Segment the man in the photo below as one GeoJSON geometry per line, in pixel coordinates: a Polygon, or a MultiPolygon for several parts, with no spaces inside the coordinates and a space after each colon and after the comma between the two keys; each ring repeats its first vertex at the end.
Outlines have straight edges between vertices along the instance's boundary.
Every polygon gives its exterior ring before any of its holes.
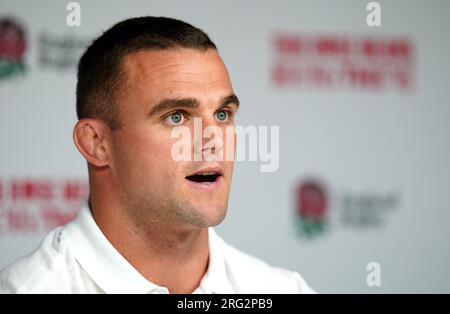
{"type": "Polygon", "coordinates": [[[174,160],[173,147],[178,139],[172,136],[173,129],[181,125],[193,131],[195,119],[201,119],[203,129],[212,126],[224,131],[221,137],[215,137],[207,146],[204,139],[192,143],[192,153],[201,154],[225,152],[228,133],[224,130],[233,126],[233,119],[240,103],[233,90],[227,70],[214,44],[204,32],[182,21],[160,17],[141,17],[127,20],[117,24],[95,40],[80,59],[78,71],[77,96],[77,112],[79,120],[74,129],[74,143],[89,165],[90,201],[72,222],[51,232],[35,252],[5,269],[0,276],[0,291],[17,293],[36,292],[91,293],[297,293],[312,292],[299,274],[270,266],[229,246],[210,228],[220,223],[225,217],[234,161],[225,159],[174,160]]]}

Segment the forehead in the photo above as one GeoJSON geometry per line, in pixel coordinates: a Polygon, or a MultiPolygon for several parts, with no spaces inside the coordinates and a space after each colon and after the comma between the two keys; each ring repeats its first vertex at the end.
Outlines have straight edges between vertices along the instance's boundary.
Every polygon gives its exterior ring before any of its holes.
{"type": "Polygon", "coordinates": [[[221,58],[216,50],[210,49],[203,51],[199,51],[192,49],[177,48],[157,51],[142,51],[131,54],[125,57],[123,66],[128,84],[129,92],[132,92],[143,97],[158,98],[171,97],[222,97],[226,94],[232,92],[232,87],[227,70],[221,58]]]}

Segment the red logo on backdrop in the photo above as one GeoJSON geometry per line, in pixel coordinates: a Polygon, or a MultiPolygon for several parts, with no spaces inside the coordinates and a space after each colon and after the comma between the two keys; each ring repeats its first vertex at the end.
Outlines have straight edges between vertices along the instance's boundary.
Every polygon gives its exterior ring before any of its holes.
{"type": "Polygon", "coordinates": [[[11,18],[2,18],[0,21],[0,79],[8,77],[17,74],[25,72],[24,55],[26,48],[26,41],[24,28],[17,22],[11,18]]]}
{"type": "Polygon", "coordinates": [[[391,38],[387,37],[377,37],[341,35],[314,35],[279,33],[272,37],[271,47],[273,55],[271,69],[271,79],[274,86],[288,88],[298,88],[302,87],[368,89],[378,90],[390,87],[401,90],[406,90],[412,87],[414,63],[414,46],[409,39],[402,37],[391,38]]]}
{"type": "Polygon", "coordinates": [[[299,230],[303,235],[312,236],[323,231],[326,223],[328,206],[327,201],[327,196],[323,187],[321,184],[314,180],[307,180],[301,183],[300,183],[297,189],[296,207],[297,209],[299,230]]]}
{"type": "Polygon", "coordinates": [[[329,185],[325,190],[325,185],[314,177],[310,177],[300,181],[296,186],[295,193],[295,201],[296,219],[294,220],[296,228],[300,236],[310,238],[317,235],[322,234],[339,224],[344,227],[360,231],[385,226],[388,215],[398,208],[401,201],[401,192],[394,190],[367,190],[357,191],[346,188],[341,188],[342,192],[332,198],[333,202],[331,204],[330,195],[331,191],[329,185]],[[329,215],[332,207],[333,215],[329,215]]]}
{"type": "Polygon", "coordinates": [[[89,187],[87,181],[83,179],[72,178],[64,179],[31,179],[27,178],[25,179],[0,179],[0,235],[11,234],[25,234],[42,233],[61,225],[65,224],[73,218],[79,209],[83,201],[87,200],[89,193],[89,187]]]}

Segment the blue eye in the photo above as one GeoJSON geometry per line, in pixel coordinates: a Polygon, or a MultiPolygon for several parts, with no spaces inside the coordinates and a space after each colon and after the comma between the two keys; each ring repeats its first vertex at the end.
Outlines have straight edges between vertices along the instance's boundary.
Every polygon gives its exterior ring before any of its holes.
{"type": "Polygon", "coordinates": [[[182,113],[180,112],[175,112],[166,117],[166,121],[171,124],[175,124],[177,125],[181,123],[183,121],[184,117],[182,113]]]}
{"type": "Polygon", "coordinates": [[[216,113],[216,117],[218,121],[223,122],[227,120],[229,115],[228,111],[222,110],[216,113]]]}

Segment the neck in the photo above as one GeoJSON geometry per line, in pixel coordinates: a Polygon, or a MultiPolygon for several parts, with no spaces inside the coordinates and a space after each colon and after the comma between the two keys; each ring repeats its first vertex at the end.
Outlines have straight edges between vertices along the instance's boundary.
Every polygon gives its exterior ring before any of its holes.
{"type": "Polygon", "coordinates": [[[207,269],[209,252],[208,239],[208,229],[188,228],[181,228],[172,224],[162,222],[161,219],[148,217],[145,222],[135,223],[127,214],[127,209],[117,206],[105,205],[110,202],[98,202],[92,199],[91,208],[94,219],[105,236],[121,255],[145,278],[155,284],[168,288],[170,293],[191,293],[197,288],[207,269]]]}

